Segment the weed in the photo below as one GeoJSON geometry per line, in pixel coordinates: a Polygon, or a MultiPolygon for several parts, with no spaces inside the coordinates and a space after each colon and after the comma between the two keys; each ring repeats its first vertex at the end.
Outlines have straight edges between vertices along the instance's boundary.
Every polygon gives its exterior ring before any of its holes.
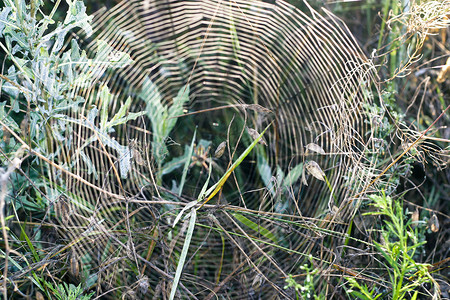
{"type": "MultiPolygon", "coordinates": [[[[416,299],[422,286],[427,283],[436,284],[428,270],[431,265],[417,262],[414,259],[417,250],[427,242],[420,241],[418,227],[413,228],[410,220],[405,221],[405,216],[401,201],[395,201],[383,192],[382,195],[374,195],[370,197],[373,202],[372,204],[376,211],[365,213],[365,215],[382,216],[383,224],[379,232],[380,241],[373,243],[381,255],[390,279],[389,284],[389,291],[385,292],[379,292],[376,286],[370,287],[366,284],[359,284],[356,278],[350,277],[345,277],[352,289],[347,291],[350,295],[369,300],[384,297],[389,293],[391,299],[397,300],[402,299],[416,299]]],[[[438,292],[438,288],[434,291],[438,292]]]]}

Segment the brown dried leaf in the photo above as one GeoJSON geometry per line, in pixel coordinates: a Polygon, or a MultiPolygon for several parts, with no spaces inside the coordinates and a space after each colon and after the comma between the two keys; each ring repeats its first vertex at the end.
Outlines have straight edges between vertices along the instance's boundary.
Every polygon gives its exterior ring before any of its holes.
{"type": "Polygon", "coordinates": [[[9,145],[10,141],[10,139],[11,133],[5,128],[7,127],[2,126],[3,132],[3,140],[5,144],[5,145],[9,145]]]}
{"type": "Polygon", "coordinates": [[[257,291],[258,291],[264,281],[265,281],[262,275],[260,274],[256,274],[256,275],[253,280],[252,284],[252,288],[257,291]]]}
{"type": "Polygon", "coordinates": [[[225,151],[227,142],[225,141],[223,141],[223,142],[219,144],[219,145],[215,151],[214,155],[216,158],[220,158],[223,155],[225,151]]]}
{"type": "MultiPolygon", "coordinates": [[[[246,127],[246,129],[248,133],[254,140],[258,138],[260,135],[256,130],[248,127],[246,127]]],[[[261,137],[261,139],[257,142],[263,145],[267,146],[267,144],[264,138],[265,137],[261,137]]]]}
{"type": "Polygon", "coordinates": [[[309,143],[311,144],[306,145],[306,149],[310,151],[316,152],[320,154],[325,154],[325,152],[322,147],[321,147],[318,145],[314,143],[309,143]]]}
{"type": "Polygon", "coordinates": [[[66,227],[69,223],[70,218],[73,213],[72,208],[72,207],[69,201],[65,196],[61,196],[54,206],[55,208],[55,212],[58,217],[63,223],[66,227]]]}
{"type": "Polygon", "coordinates": [[[322,181],[326,181],[325,180],[324,178],[325,174],[320,167],[315,161],[308,161],[305,166],[306,166],[306,170],[309,171],[307,172],[317,179],[322,181]]]}
{"type": "Polygon", "coordinates": [[[432,232],[436,232],[439,231],[439,221],[435,213],[434,212],[429,221],[429,225],[432,232]]]}

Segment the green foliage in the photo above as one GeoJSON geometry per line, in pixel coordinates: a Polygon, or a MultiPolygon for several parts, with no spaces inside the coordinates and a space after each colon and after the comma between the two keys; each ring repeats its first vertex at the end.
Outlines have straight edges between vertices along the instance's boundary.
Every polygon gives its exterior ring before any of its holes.
{"type": "MultiPolygon", "coordinates": [[[[413,229],[411,226],[411,221],[405,221],[405,217],[401,201],[395,201],[383,192],[382,195],[374,195],[370,197],[373,202],[372,204],[376,211],[364,214],[383,217],[383,225],[380,231],[380,242],[373,242],[382,257],[382,261],[385,266],[390,278],[390,299],[398,300],[401,299],[411,299],[413,293],[418,293],[417,289],[426,283],[435,283],[427,269],[431,265],[415,262],[414,257],[416,252],[426,241],[420,242],[418,228],[413,229]]],[[[347,292],[353,296],[359,297],[362,299],[378,299],[382,294],[375,291],[375,288],[369,288],[367,285],[358,283],[355,278],[345,277],[352,288],[347,292]]]]}
{"type": "MultiPolygon", "coordinates": [[[[39,1],[33,1],[28,7],[23,0],[18,2],[6,1],[0,13],[2,24],[0,33],[3,37],[5,44],[0,43],[0,47],[4,50],[11,64],[2,84],[3,91],[10,95],[9,100],[0,104],[0,118],[6,126],[25,141],[31,149],[52,160],[60,154],[62,143],[71,143],[72,133],[70,123],[75,123],[93,130],[94,134],[83,146],[78,153],[89,169],[89,173],[96,173],[94,166],[82,150],[90,143],[100,138],[105,145],[118,152],[120,160],[120,169],[122,177],[126,177],[130,166],[131,155],[129,149],[111,138],[108,134],[114,131],[114,127],[135,119],[144,113],[125,114],[131,105],[130,97],[117,113],[108,121],[109,106],[115,99],[106,86],[99,88],[98,97],[103,101],[100,111],[95,107],[89,111],[86,120],[74,119],[71,114],[77,111],[82,104],[86,102],[84,98],[73,93],[76,88],[91,88],[103,74],[107,68],[122,68],[133,62],[128,54],[115,50],[104,41],[97,40],[97,53],[93,59],[88,58],[85,52],[81,51],[76,41],[72,40],[69,49],[62,51],[65,38],[72,29],[81,28],[89,35],[93,32],[89,23],[91,18],[86,15],[86,9],[82,1],[68,1],[68,9],[64,22],[54,23],[53,18],[59,4],[59,0],[49,15],[45,15],[39,7],[43,4],[39,1]],[[100,112],[100,127],[94,126],[94,121],[100,112]]],[[[54,193],[44,178],[33,178],[36,186],[50,194],[54,193]]],[[[47,165],[39,160],[34,160],[28,167],[32,170],[50,170],[47,165]]],[[[20,143],[3,145],[12,158],[20,143]]],[[[49,178],[57,177],[56,173],[48,173],[49,178]]],[[[2,130],[1,135],[5,137],[6,132],[2,130]]],[[[72,160],[72,167],[78,161],[72,160]]],[[[35,175],[42,176],[42,171],[35,175]]],[[[36,190],[37,195],[42,192],[36,190]]]]}
{"type": "MultiPolygon", "coordinates": [[[[151,121],[152,126],[153,142],[152,144],[153,154],[158,166],[158,170],[161,170],[165,158],[167,153],[166,141],[170,133],[176,124],[177,120],[175,117],[181,115],[183,112],[183,105],[189,101],[189,85],[186,85],[180,89],[177,95],[170,106],[165,105],[156,85],[147,77],[144,80],[142,90],[138,97],[144,100],[147,104],[146,112],[151,121]]],[[[158,174],[159,182],[161,181],[162,174],[161,172],[158,174]]]]}
{"type": "Polygon", "coordinates": [[[129,97],[116,114],[108,121],[108,114],[113,101],[117,101],[116,97],[110,93],[107,86],[101,86],[98,97],[101,99],[102,103],[100,111],[94,106],[89,112],[86,120],[80,120],[69,117],[65,117],[60,119],[69,122],[75,123],[91,129],[94,133],[89,139],[87,139],[81,147],[77,149],[81,157],[88,167],[88,174],[93,173],[97,175],[94,165],[89,157],[82,150],[95,141],[100,140],[106,146],[117,151],[119,159],[120,173],[122,178],[126,178],[131,167],[132,152],[129,146],[122,145],[110,136],[109,133],[114,131],[114,127],[120,125],[127,123],[129,120],[133,120],[145,114],[145,112],[133,113],[126,113],[132,102],[131,96],[129,97]],[[94,125],[94,121],[98,116],[100,113],[100,122],[99,126],[94,125]]]}
{"type": "MultiPolygon", "coordinates": [[[[169,274],[175,266],[169,299],[174,299],[180,289],[182,276],[194,261],[194,275],[198,276],[196,262],[206,259],[220,259],[217,286],[221,287],[221,271],[228,272],[225,250],[236,237],[235,250],[247,239],[262,247],[247,257],[248,262],[257,264],[237,268],[244,278],[252,267],[265,267],[269,257],[279,259],[278,252],[295,254],[302,258],[309,257],[309,262],[300,266],[301,274],[287,277],[285,289],[291,289],[299,299],[324,299],[322,273],[315,269],[311,255],[318,244],[331,253],[341,245],[328,243],[327,237],[358,241],[353,235],[342,236],[337,227],[345,225],[345,220],[304,219],[300,216],[286,217],[293,205],[303,205],[301,197],[295,198],[297,183],[312,164],[306,160],[287,169],[269,164],[269,154],[277,149],[257,145],[268,127],[251,143],[225,172],[216,167],[212,159],[207,160],[209,175],[198,196],[188,195],[187,190],[195,192],[203,177],[187,179],[189,168],[197,149],[207,149],[211,141],[200,140],[196,148],[194,143],[201,132],[189,127],[174,134],[179,116],[183,114],[183,108],[190,100],[190,85],[184,85],[173,99],[167,99],[149,77],[145,78],[137,97],[148,105],[143,112],[129,112],[135,99],[128,97],[117,111],[110,111],[111,104],[121,101],[105,84],[100,84],[107,69],[122,69],[134,62],[127,53],[118,51],[102,40],[96,40],[97,52],[89,58],[74,39],[67,43],[69,32],[82,29],[88,37],[93,31],[83,1],[67,1],[68,9],[61,22],[56,21],[61,0],[56,0],[48,16],[42,1],[6,0],[0,11],[0,46],[7,71],[1,77],[2,101],[0,105],[0,159],[2,163],[16,156],[23,141],[31,152],[21,166],[25,174],[14,174],[9,180],[5,225],[0,229],[7,231],[12,245],[24,256],[19,259],[2,249],[0,253],[10,264],[8,270],[20,271],[38,288],[46,292],[51,299],[90,299],[93,293],[84,295],[82,286],[92,287],[100,277],[100,272],[92,274],[90,264],[95,259],[88,254],[82,258],[84,266],[83,276],[87,281],[77,286],[63,282],[59,268],[53,275],[59,284],[48,282],[42,267],[47,259],[60,259],[59,253],[54,255],[42,246],[39,240],[44,232],[33,224],[47,224],[45,218],[53,214],[52,206],[62,194],[77,208],[92,215],[96,209],[92,203],[67,191],[61,171],[54,169],[51,164],[59,164],[66,171],[81,165],[88,170],[82,170],[99,180],[99,172],[87,149],[101,145],[116,154],[120,177],[127,178],[130,174],[133,150],[114,137],[120,127],[145,115],[151,120],[152,156],[156,164],[156,185],[163,185],[162,176],[182,168],[180,182],[172,181],[179,198],[162,191],[160,200],[197,199],[184,206],[171,224],[173,230],[163,231],[172,220],[170,211],[183,202],[159,205],[161,218],[152,227],[153,235],[148,247],[148,262],[166,241],[176,259],[166,255],[169,274]],[[206,217],[220,226],[219,215],[229,208],[218,207],[204,212],[198,208],[219,193],[233,172],[237,188],[246,187],[240,175],[242,166],[235,170],[256,146],[256,167],[259,174],[255,195],[271,196],[273,200],[272,212],[283,216],[241,211],[234,206],[230,214],[237,222],[214,228],[202,223],[206,217]],[[194,132],[190,145],[185,145],[184,153],[169,160],[168,141],[171,135],[182,134],[194,132]],[[76,149],[69,149],[76,159],[59,160],[65,153],[63,147],[73,144],[73,127],[85,129],[91,133],[76,149]],[[196,244],[200,237],[200,227],[213,229],[220,233],[222,252],[214,253],[213,241],[196,244]],[[84,90],[92,91],[91,98],[99,100],[97,105],[86,105],[89,101],[81,96],[84,90]],[[37,152],[50,161],[36,159],[37,152]],[[179,239],[184,233],[185,237],[181,248],[179,239]],[[23,222],[23,212],[31,222],[23,222]],[[299,245],[295,244],[300,235],[303,239],[299,245]],[[184,225],[175,228],[183,218],[184,225]],[[258,259],[256,252],[266,254],[258,259]],[[235,227],[242,227],[242,232],[235,231],[235,227]],[[221,174],[218,180],[212,174],[221,174]]],[[[380,180],[374,184],[375,189],[384,189],[386,194],[370,197],[375,211],[365,214],[378,217],[383,223],[378,232],[380,239],[373,244],[361,240],[361,244],[374,246],[376,253],[372,254],[384,273],[379,276],[388,290],[358,276],[346,276],[344,287],[349,296],[362,299],[416,299],[422,286],[435,283],[429,272],[429,265],[417,262],[425,244],[424,226],[409,222],[402,202],[388,197],[399,185],[401,177],[407,175],[418,151],[413,149],[412,156],[393,165],[386,174],[387,183],[380,180]]],[[[370,166],[368,177],[401,154],[402,148],[393,149],[393,135],[399,136],[404,120],[398,100],[399,83],[393,79],[379,89],[380,103],[363,105],[370,137],[368,148],[361,148],[370,166]]],[[[407,74],[408,59],[415,56],[405,48],[416,42],[404,40],[406,27],[402,23],[388,24],[388,11],[400,15],[399,1],[385,0],[382,7],[384,20],[380,25],[379,48],[386,40],[389,44],[380,55],[381,72],[388,78],[407,74]]],[[[237,21],[230,16],[229,31],[235,57],[239,58],[244,39],[239,40],[237,21]]],[[[140,266],[131,264],[119,267],[121,272],[138,274],[140,266]]],[[[137,240],[131,228],[140,225],[132,219],[125,219],[130,222],[127,234],[137,240]]],[[[360,84],[366,99],[372,98],[375,92],[367,90],[365,82],[360,84]]],[[[323,176],[336,204],[340,204],[339,194],[335,195],[327,178],[323,176]]],[[[109,260],[109,249],[103,249],[101,261],[109,260]]],[[[285,263],[291,271],[298,265],[291,260],[285,263]]],[[[120,225],[111,232],[125,236],[120,225]]],[[[376,2],[371,0],[364,4],[366,10],[376,2]]],[[[330,200],[318,199],[317,208],[330,200]]],[[[232,148],[233,131],[226,142],[232,148]]],[[[239,190],[242,200],[250,191],[239,190]]],[[[361,182],[351,182],[348,187],[361,186],[361,182]]],[[[221,193],[223,198],[230,198],[228,190],[221,193]]],[[[324,265],[329,262],[320,254],[320,260],[324,265]]],[[[130,282],[125,279],[119,286],[125,286],[130,282]]],[[[246,66],[239,60],[239,65],[244,71],[246,66]]],[[[108,213],[121,209],[113,206],[108,213]]],[[[211,129],[211,136],[217,133],[218,129],[211,129]]],[[[138,252],[144,247],[137,243],[138,252]]],[[[354,233],[350,224],[348,234],[354,233]]]]}
{"type": "Polygon", "coordinates": [[[302,284],[298,283],[292,275],[293,274],[289,274],[288,278],[286,278],[286,284],[284,287],[284,289],[294,288],[298,300],[300,295],[301,299],[313,299],[317,300],[321,299],[325,299],[322,293],[315,290],[315,284],[314,282],[319,272],[314,266],[312,262],[312,257],[310,254],[309,258],[310,264],[307,263],[301,266],[300,265],[300,269],[305,272],[305,278],[302,284]]]}
{"type": "Polygon", "coordinates": [[[91,293],[86,295],[83,295],[83,289],[81,285],[76,286],[72,284],[68,284],[64,282],[55,286],[49,282],[45,282],[46,287],[51,291],[52,291],[52,294],[56,299],[61,300],[89,300],[93,296],[94,292],[91,293]]]}
{"type": "MultiPolygon", "coordinates": [[[[68,8],[62,22],[56,22],[56,14],[59,10],[60,0],[55,2],[50,13],[46,15],[43,1],[6,0],[0,11],[0,47],[4,55],[7,72],[1,76],[1,89],[4,94],[0,103],[0,149],[0,160],[3,164],[17,156],[20,147],[26,147],[30,154],[28,159],[22,163],[23,174],[13,174],[4,192],[11,194],[6,198],[8,215],[14,215],[20,230],[20,237],[10,231],[9,238],[12,245],[20,245],[26,249],[24,259],[11,262],[9,266],[12,270],[20,270],[29,267],[29,255],[34,263],[38,263],[49,258],[41,255],[39,249],[41,245],[33,240],[42,235],[39,229],[30,236],[29,227],[21,220],[22,213],[29,215],[31,221],[43,222],[42,216],[49,217],[53,211],[48,209],[60,196],[67,193],[61,172],[52,166],[59,164],[66,171],[77,164],[81,157],[90,172],[96,174],[95,167],[83,150],[90,143],[99,139],[107,147],[118,152],[121,177],[127,177],[130,168],[131,160],[130,149],[109,136],[117,127],[137,118],[145,113],[128,113],[132,101],[130,97],[113,116],[109,118],[111,102],[117,99],[106,86],[98,86],[97,82],[108,68],[116,69],[125,67],[133,62],[128,54],[116,50],[104,41],[97,39],[97,51],[92,59],[88,57],[75,40],[64,48],[70,32],[82,29],[88,36],[93,32],[82,0],[67,1],[68,8]],[[90,130],[92,134],[78,150],[77,159],[65,161],[57,160],[73,142],[73,123],[90,130]],[[86,118],[80,116],[81,108],[87,100],[78,95],[78,90],[89,89],[96,93],[102,104],[100,108],[89,107],[86,118]],[[36,158],[35,154],[47,158],[47,161],[36,158]]],[[[79,299],[81,289],[65,285],[58,288],[60,299],[79,299]]],[[[39,287],[39,275],[33,272],[28,278],[39,287]]]]}
{"type": "Polygon", "coordinates": [[[264,184],[267,189],[275,199],[275,204],[274,208],[276,213],[283,213],[287,211],[291,202],[288,195],[290,191],[288,190],[301,178],[303,171],[303,163],[299,163],[299,164],[293,167],[285,174],[281,168],[277,166],[276,175],[272,177],[272,169],[269,165],[266,158],[266,154],[262,148],[258,148],[257,165],[258,171],[264,184]]]}

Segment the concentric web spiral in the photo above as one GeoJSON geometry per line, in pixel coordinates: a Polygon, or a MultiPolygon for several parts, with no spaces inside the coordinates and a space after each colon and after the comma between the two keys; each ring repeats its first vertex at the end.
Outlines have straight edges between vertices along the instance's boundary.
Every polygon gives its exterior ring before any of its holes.
{"type": "Polygon", "coordinates": [[[193,1],[150,0],[146,1],[124,1],[111,9],[99,11],[94,17],[94,32],[91,36],[78,35],[72,40],[87,52],[79,57],[93,57],[117,64],[119,68],[109,69],[103,64],[80,64],[80,81],[71,93],[88,100],[75,112],[66,151],[60,158],[77,177],[69,176],[65,180],[69,193],[56,204],[62,236],[68,241],[73,275],[79,277],[89,274],[88,282],[96,282],[97,294],[114,297],[118,294],[147,298],[162,299],[169,296],[190,220],[183,218],[173,227],[174,220],[186,204],[197,198],[210,173],[210,186],[218,181],[227,169],[252,142],[251,128],[260,133],[268,126],[264,136],[267,145],[258,144],[224,184],[223,190],[198,211],[196,224],[176,295],[183,298],[215,299],[221,295],[228,299],[287,299],[295,296],[283,288],[289,274],[304,274],[301,268],[306,261],[319,271],[320,285],[333,287],[332,274],[344,266],[337,245],[344,244],[348,223],[375,172],[375,161],[366,153],[374,153],[376,147],[372,134],[377,121],[369,112],[376,84],[372,64],[364,55],[343,23],[326,10],[317,13],[305,1],[299,10],[279,0],[274,3],[250,1],[193,1]],[[224,140],[228,143],[224,155],[219,158],[209,156],[224,140]],[[326,176],[319,181],[315,172],[326,176]]]}

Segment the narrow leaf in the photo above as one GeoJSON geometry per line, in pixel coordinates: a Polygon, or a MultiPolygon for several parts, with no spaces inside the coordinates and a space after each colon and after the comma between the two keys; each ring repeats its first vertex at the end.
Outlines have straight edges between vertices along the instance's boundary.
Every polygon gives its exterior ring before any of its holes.
{"type": "Polygon", "coordinates": [[[185,241],[183,247],[177,267],[172,286],[172,289],[170,295],[169,300],[173,300],[174,299],[178,284],[183,270],[186,257],[188,253],[189,248],[193,233],[195,227],[196,217],[196,210],[192,209],[190,213],[190,220],[188,229],[186,235],[185,241]]]}
{"type": "Polygon", "coordinates": [[[298,165],[291,169],[287,176],[286,176],[284,180],[283,185],[285,187],[291,186],[293,184],[299,179],[302,174],[304,168],[303,167],[303,163],[298,164],[298,165]]]}
{"type": "Polygon", "coordinates": [[[267,229],[258,224],[257,224],[246,217],[238,213],[233,213],[232,215],[238,220],[245,225],[255,231],[261,234],[275,243],[277,243],[278,240],[274,234],[267,229]]]}
{"type": "Polygon", "coordinates": [[[188,159],[186,159],[184,167],[180,184],[178,196],[179,195],[180,197],[184,186],[191,159],[194,147],[194,145],[196,134],[196,128],[194,132],[194,133],[189,150],[189,154],[188,159]]]}

